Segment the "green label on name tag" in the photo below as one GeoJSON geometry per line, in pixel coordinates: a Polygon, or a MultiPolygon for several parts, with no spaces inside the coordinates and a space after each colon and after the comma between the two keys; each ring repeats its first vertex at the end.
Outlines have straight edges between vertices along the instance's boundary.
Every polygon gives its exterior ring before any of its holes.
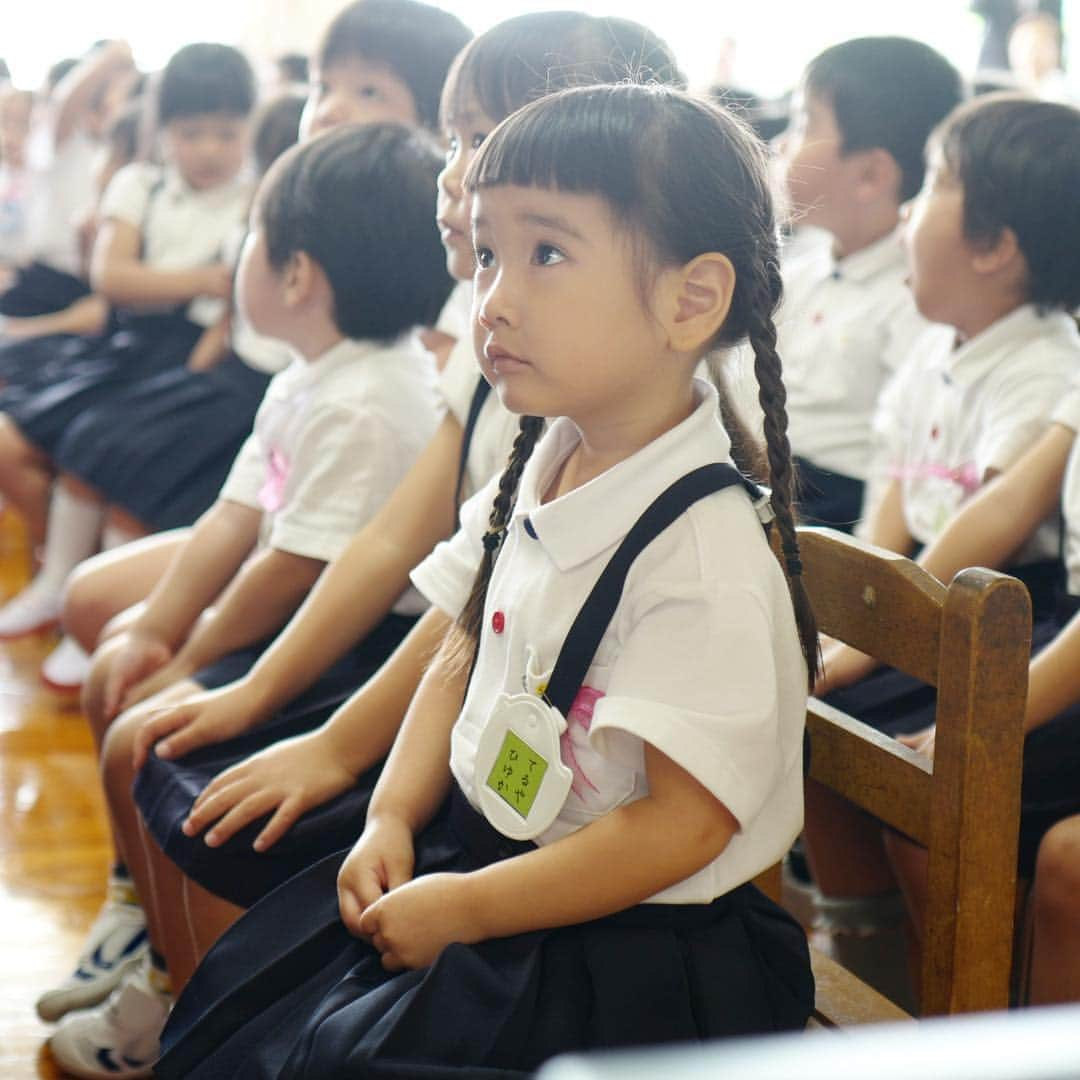
{"type": "Polygon", "coordinates": [[[497,794],[524,819],[528,816],[548,765],[547,761],[512,731],[507,732],[493,767],[486,781],[487,786],[497,794]]]}

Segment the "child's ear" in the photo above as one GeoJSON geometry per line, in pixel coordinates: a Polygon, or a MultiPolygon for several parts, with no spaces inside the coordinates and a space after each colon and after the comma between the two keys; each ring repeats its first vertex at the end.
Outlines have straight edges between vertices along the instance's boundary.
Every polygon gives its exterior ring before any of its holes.
{"type": "Polygon", "coordinates": [[[284,300],[287,307],[293,308],[301,306],[309,300],[316,286],[320,269],[313,259],[304,250],[292,253],[284,269],[284,300]]]}
{"type": "Polygon", "coordinates": [[[703,253],[672,273],[666,329],[671,347],[679,351],[692,353],[708,345],[716,335],[726,318],[731,305],[736,280],[734,268],[729,258],[721,253],[703,253]]]}
{"type": "Polygon", "coordinates": [[[998,273],[1008,268],[1010,264],[1023,257],[1015,232],[1010,227],[1003,227],[996,240],[976,245],[972,259],[972,265],[976,273],[986,275],[998,273]]]}
{"type": "Polygon", "coordinates": [[[872,148],[858,153],[857,185],[856,190],[868,200],[884,197],[899,201],[902,182],[902,172],[895,158],[883,148],[872,148]]]}

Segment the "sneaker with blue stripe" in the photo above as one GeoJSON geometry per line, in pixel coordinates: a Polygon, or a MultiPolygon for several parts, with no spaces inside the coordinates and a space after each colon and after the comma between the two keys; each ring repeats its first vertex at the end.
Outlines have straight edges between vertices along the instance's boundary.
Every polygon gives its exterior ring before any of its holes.
{"type": "Polygon", "coordinates": [[[151,981],[149,954],[144,954],[138,966],[130,971],[102,1005],[66,1016],[49,1040],[49,1049],[56,1063],[69,1075],[86,1080],[129,1080],[152,1076],[154,1064],[160,1054],[159,1039],[172,1005],[172,996],[155,988],[151,981]]]}
{"type": "Polygon", "coordinates": [[[129,879],[113,877],[110,881],[108,898],[90,930],[75,970],[64,982],[42,994],[36,1004],[37,1014],[47,1022],[56,1021],[72,1010],[89,1008],[105,1000],[125,975],[146,955],[148,947],[145,916],[136,899],[129,879]]]}

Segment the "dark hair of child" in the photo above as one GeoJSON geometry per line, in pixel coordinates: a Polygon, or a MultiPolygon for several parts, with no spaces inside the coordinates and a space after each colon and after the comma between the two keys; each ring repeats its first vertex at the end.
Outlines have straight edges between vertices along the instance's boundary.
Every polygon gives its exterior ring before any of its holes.
{"type": "Polygon", "coordinates": [[[1009,94],[984,96],[959,108],[946,119],[932,137],[931,145],[939,145],[947,168],[963,188],[963,224],[965,237],[973,244],[994,244],[1005,228],[1012,230],[1027,264],[1027,300],[1045,309],[1074,310],[1080,303],[1080,202],[1077,198],[1077,184],[1080,177],[1080,111],[1071,106],[1009,94]]]}
{"type": "Polygon", "coordinates": [[[254,74],[246,58],[236,49],[227,45],[212,43],[193,43],[183,47],[170,58],[161,76],[157,90],[157,120],[162,126],[181,118],[210,114],[221,114],[243,117],[251,113],[256,93],[254,74]]]}
{"type": "Polygon", "coordinates": [[[847,41],[827,49],[810,62],[804,77],[804,91],[832,107],[846,153],[882,148],[892,156],[901,170],[900,203],[912,198],[921,189],[925,169],[923,149],[930,131],[962,100],[962,85],[958,72],[942,55],[923,43],[901,37],[865,37],[847,41]]]}
{"type": "Polygon", "coordinates": [[[286,77],[289,82],[300,84],[306,84],[309,79],[309,66],[307,57],[301,53],[286,53],[276,58],[275,63],[282,75],[286,77]]]}
{"type": "Polygon", "coordinates": [[[258,205],[271,265],[280,270],[295,253],[304,252],[316,262],[328,278],[334,297],[334,319],[340,331],[351,339],[391,341],[413,326],[433,324],[454,285],[445,268],[445,257],[433,211],[441,160],[422,135],[397,124],[373,124],[336,128],[285,153],[273,167],[258,205]]]}
{"type": "Polygon", "coordinates": [[[128,102],[110,126],[106,138],[110,152],[116,160],[134,161],[139,154],[143,120],[144,103],[136,99],[128,102]]]}
{"type": "Polygon", "coordinates": [[[339,61],[357,57],[388,67],[411,91],[421,125],[431,130],[437,129],[440,95],[451,63],[473,35],[455,15],[417,0],[356,0],[337,15],[327,29],[317,52],[317,66],[324,70],[339,61]]]}
{"type": "MultiPolygon", "coordinates": [[[[765,147],[744,124],[725,110],[669,87],[624,85],[575,88],[537,100],[503,121],[482,145],[466,177],[467,190],[510,185],[598,195],[610,205],[614,219],[629,231],[641,256],[645,276],[667,265],[683,265],[705,252],[725,253],[735,269],[736,283],[729,313],[711,347],[730,346],[747,337],[754,353],[775,521],[811,686],[817,667],[817,630],[801,577],[802,570],[792,507],[793,470],[787,431],[786,398],[772,317],[782,295],[777,240],[765,147]]],[[[542,428],[542,419],[524,416],[490,516],[484,557],[459,626],[474,645],[478,638],[485,596],[498,545],[506,529],[518,481],[542,428]]],[[[735,463],[746,472],[751,466],[739,445],[733,444],[735,463]]]]}
{"type": "Polygon", "coordinates": [[[596,17],[573,11],[529,13],[507,19],[473,40],[461,53],[447,81],[446,106],[450,115],[460,110],[464,98],[472,97],[488,117],[501,120],[532,100],[568,87],[632,81],[642,83],[653,81],[685,88],[686,82],[667,44],[638,23],[615,17],[596,17]]]}
{"type": "Polygon", "coordinates": [[[305,95],[290,91],[286,91],[266,102],[260,109],[254,126],[253,151],[258,174],[263,176],[278,157],[297,142],[300,118],[305,104],[305,95]]]}
{"type": "Polygon", "coordinates": [[[47,71],[45,83],[49,93],[55,90],[64,77],[68,74],[78,65],[79,61],[75,58],[64,58],[51,65],[47,71]]]}

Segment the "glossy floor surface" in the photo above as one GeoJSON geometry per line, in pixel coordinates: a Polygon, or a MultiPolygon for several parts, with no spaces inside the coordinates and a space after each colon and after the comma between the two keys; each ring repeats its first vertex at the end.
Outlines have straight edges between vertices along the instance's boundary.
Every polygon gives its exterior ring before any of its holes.
{"type": "MultiPolygon", "coordinates": [[[[68,975],[84,935],[101,904],[110,851],[90,734],[74,701],[50,692],[39,684],[38,668],[56,638],[47,633],[0,645],[0,1079],[11,1080],[60,1076],[43,1045],[51,1027],[37,1020],[32,1004],[40,992],[68,975]]],[[[0,595],[9,596],[24,584],[28,571],[28,557],[22,532],[12,513],[0,516],[0,595]]]]}

